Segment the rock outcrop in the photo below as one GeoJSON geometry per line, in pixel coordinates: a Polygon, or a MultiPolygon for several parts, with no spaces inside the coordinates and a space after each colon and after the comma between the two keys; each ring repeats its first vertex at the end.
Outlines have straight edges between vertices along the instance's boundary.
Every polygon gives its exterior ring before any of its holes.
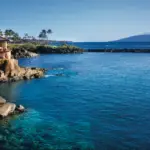
{"type": "Polygon", "coordinates": [[[12,57],[16,59],[21,58],[27,58],[36,57],[39,55],[36,53],[30,52],[26,50],[19,49],[17,50],[13,50],[12,53],[12,57]]]}
{"type": "Polygon", "coordinates": [[[19,104],[16,108],[16,111],[20,112],[24,112],[25,110],[24,106],[20,105],[19,104]]]}
{"type": "Polygon", "coordinates": [[[0,97],[0,103],[1,101],[0,108],[0,117],[3,118],[4,118],[10,115],[15,114],[21,113],[25,111],[25,108],[21,105],[20,105],[16,107],[16,104],[7,102],[6,101],[4,98],[0,97]]]}
{"type": "Polygon", "coordinates": [[[2,118],[6,117],[11,114],[15,111],[16,105],[12,103],[7,103],[3,104],[0,108],[0,115],[2,118]]]}
{"type": "Polygon", "coordinates": [[[6,100],[2,97],[0,95],[0,106],[6,103],[6,100]]]}
{"type": "Polygon", "coordinates": [[[21,67],[18,65],[18,61],[14,59],[9,59],[11,60],[5,59],[0,59],[0,82],[11,82],[21,80],[26,80],[34,78],[39,78],[43,76],[44,76],[45,71],[46,71],[45,69],[37,68],[29,68],[21,67]]]}
{"type": "Polygon", "coordinates": [[[29,43],[27,44],[9,44],[9,49],[11,50],[12,58],[18,59],[19,58],[24,58],[37,57],[38,55],[36,52],[36,48],[37,46],[33,44],[29,43]]]}

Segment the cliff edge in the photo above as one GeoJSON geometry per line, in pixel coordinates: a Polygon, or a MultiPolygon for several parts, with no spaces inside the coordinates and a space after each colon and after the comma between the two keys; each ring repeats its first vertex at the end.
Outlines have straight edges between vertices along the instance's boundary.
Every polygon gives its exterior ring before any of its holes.
{"type": "Polygon", "coordinates": [[[20,80],[26,80],[35,78],[39,78],[43,76],[44,76],[45,71],[46,71],[45,69],[35,68],[27,68],[21,67],[18,65],[18,61],[15,59],[0,59],[0,82],[12,82],[20,80]]]}

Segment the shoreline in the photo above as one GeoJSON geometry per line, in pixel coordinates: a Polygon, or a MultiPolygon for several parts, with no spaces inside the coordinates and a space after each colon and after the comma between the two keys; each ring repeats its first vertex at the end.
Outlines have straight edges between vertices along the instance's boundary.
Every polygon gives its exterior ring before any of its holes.
{"type": "Polygon", "coordinates": [[[46,71],[47,70],[43,68],[31,67],[20,67],[18,63],[18,60],[14,59],[1,59],[0,62],[0,83],[11,82],[13,82],[21,80],[29,80],[35,78],[39,78],[43,77],[46,71]]]}

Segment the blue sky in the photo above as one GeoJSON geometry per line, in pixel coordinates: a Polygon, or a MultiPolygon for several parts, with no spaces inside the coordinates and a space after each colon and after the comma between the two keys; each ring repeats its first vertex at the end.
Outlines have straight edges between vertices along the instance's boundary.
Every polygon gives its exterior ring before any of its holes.
{"type": "Polygon", "coordinates": [[[59,40],[87,41],[107,41],[119,39],[123,37],[145,33],[150,32],[150,0],[1,0],[0,19],[0,29],[5,30],[3,29],[9,28],[13,29],[17,31],[22,35],[25,33],[29,33],[30,35],[37,36],[41,29],[47,29],[49,28],[53,30],[53,33],[50,39],[59,40]]]}

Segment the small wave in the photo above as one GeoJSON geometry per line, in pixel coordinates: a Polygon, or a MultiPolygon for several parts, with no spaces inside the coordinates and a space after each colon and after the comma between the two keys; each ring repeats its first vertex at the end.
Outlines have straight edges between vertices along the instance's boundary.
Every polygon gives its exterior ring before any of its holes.
{"type": "Polygon", "coordinates": [[[64,70],[64,68],[53,68],[53,70],[64,70]]]}
{"type": "Polygon", "coordinates": [[[45,78],[56,76],[54,75],[50,74],[52,75],[45,75],[45,78]]]}

